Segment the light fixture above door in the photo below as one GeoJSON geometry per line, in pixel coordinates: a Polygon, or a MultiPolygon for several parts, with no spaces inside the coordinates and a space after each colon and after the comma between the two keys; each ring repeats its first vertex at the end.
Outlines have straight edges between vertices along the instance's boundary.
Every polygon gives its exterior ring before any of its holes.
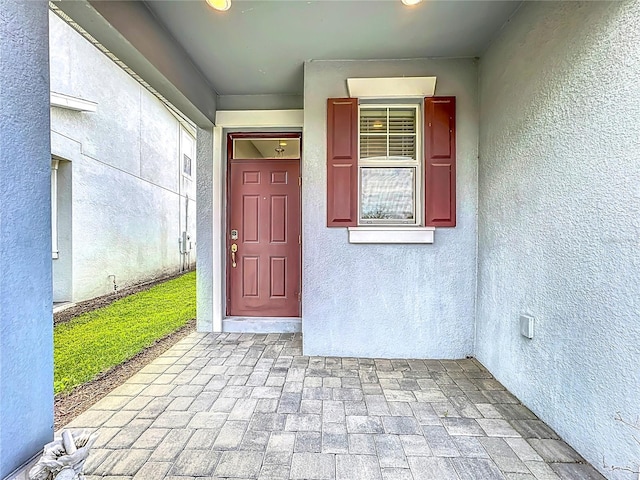
{"type": "Polygon", "coordinates": [[[206,0],[206,3],[210,6],[216,10],[223,11],[229,10],[231,6],[231,0],[206,0]]]}
{"type": "Polygon", "coordinates": [[[422,2],[422,0],[401,0],[404,5],[409,6],[414,6],[422,2]]]}

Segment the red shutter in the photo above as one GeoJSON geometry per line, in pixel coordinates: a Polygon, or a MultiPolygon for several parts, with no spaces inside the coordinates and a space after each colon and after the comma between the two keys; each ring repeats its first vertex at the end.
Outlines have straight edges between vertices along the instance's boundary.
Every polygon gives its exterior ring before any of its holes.
{"type": "Polygon", "coordinates": [[[331,227],[342,226],[357,226],[357,170],[358,148],[358,103],[356,98],[329,98],[327,102],[327,226],[331,227]]]}
{"type": "Polygon", "coordinates": [[[440,227],[454,227],[456,223],[456,156],[455,97],[426,97],[425,103],[425,225],[440,227]]]}

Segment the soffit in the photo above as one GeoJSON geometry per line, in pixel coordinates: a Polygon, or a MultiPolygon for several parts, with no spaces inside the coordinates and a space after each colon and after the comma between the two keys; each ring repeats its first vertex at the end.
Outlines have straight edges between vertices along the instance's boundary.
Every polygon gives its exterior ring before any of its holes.
{"type": "Polygon", "coordinates": [[[220,95],[301,95],[303,88],[303,65],[305,60],[366,59],[398,59],[436,57],[479,57],[519,5],[521,1],[427,1],[413,8],[404,7],[399,0],[234,0],[231,9],[226,12],[213,11],[203,0],[189,1],[146,1],[147,7],[181,45],[199,70],[220,95]]]}

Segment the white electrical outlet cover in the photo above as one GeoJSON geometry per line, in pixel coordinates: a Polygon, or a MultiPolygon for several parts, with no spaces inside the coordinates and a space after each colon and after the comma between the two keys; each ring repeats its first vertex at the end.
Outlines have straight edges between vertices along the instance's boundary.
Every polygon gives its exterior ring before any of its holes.
{"type": "Polygon", "coordinates": [[[520,331],[521,335],[527,338],[532,339],[534,335],[534,317],[527,315],[520,315],[520,331]]]}

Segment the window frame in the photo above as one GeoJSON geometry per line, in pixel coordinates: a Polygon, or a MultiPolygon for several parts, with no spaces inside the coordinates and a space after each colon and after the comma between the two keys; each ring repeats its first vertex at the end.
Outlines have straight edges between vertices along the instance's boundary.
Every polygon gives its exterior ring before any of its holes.
{"type": "MultiPolygon", "coordinates": [[[[365,227],[395,228],[400,227],[419,227],[423,225],[424,201],[424,163],[422,146],[424,141],[423,108],[424,98],[418,99],[408,99],[403,103],[392,102],[388,99],[378,99],[358,100],[357,121],[357,227],[365,227]],[[365,168],[414,168],[413,194],[414,218],[410,220],[396,219],[362,219],[362,170],[365,168]],[[400,136],[404,134],[390,134],[389,129],[389,110],[394,109],[413,109],[415,116],[415,128],[413,134],[415,138],[415,159],[408,161],[396,161],[387,159],[380,159],[370,160],[361,158],[361,110],[374,110],[376,109],[387,109],[387,127],[386,138],[388,139],[392,136],[400,136]]],[[[389,144],[387,139],[387,154],[389,150],[389,144]]]]}
{"type": "Polygon", "coordinates": [[[359,99],[354,97],[327,98],[326,125],[326,227],[348,227],[350,243],[433,243],[433,233],[436,227],[457,227],[457,157],[456,96],[435,96],[424,98],[423,109],[423,126],[424,184],[423,215],[424,226],[403,227],[399,226],[391,227],[387,226],[373,227],[358,226],[358,187],[357,183],[358,153],[358,111],[359,99]],[[399,230],[413,234],[430,231],[430,239],[420,238],[403,239],[404,235],[391,235],[399,230]],[[373,233],[367,238],[351,238],[363,230],[373,233]],[[374,230],[387,237],[377,241],[374,230]]]}
{"type": "Polygon", "coordinates": [[[301,136],[295,136],[295,134],[285,133],[277,135],[261,134],[255,133],[257,134],[246,134],[246,136],[237,136],[237,134],[232,138],[229,144],[229,148],[231,149],[232,160],[291,160],[300,159],[302,154],[302,141],[301,136]],[[295,155],[291,154],[280,156],[276,155],[270,156],[255,157],[249,156],[237,156],[237,143],[240,141],[279,141],[277,142],[289,141],[293,143],[297,142],[296,147],[294,150],[295,155]]]}
{"type": "Polygon", "coordinates": [[[188,155],[189,154],[183,153],[182,162],[182,167],[181,171],[182,175],[183,176],[189,179],[193,179],[192,178],[193,159],[188,155]],[[188,160],[188,167],[189,165],[188,173],[186,170],[187,162],[187,158],[188,160]]]}
{"type": "Polygon", "coordinates": [[[196,173],[196,139],[188,129],[184,125],[180,124],[179,129],[180,134],[179,141],[178,163],[179,175],[178,179],[182,178],[188,181],[194,181],[196,173]],[[187,157],[190,162],[190,168],[189,172],[185,171],[187,157]]]}

